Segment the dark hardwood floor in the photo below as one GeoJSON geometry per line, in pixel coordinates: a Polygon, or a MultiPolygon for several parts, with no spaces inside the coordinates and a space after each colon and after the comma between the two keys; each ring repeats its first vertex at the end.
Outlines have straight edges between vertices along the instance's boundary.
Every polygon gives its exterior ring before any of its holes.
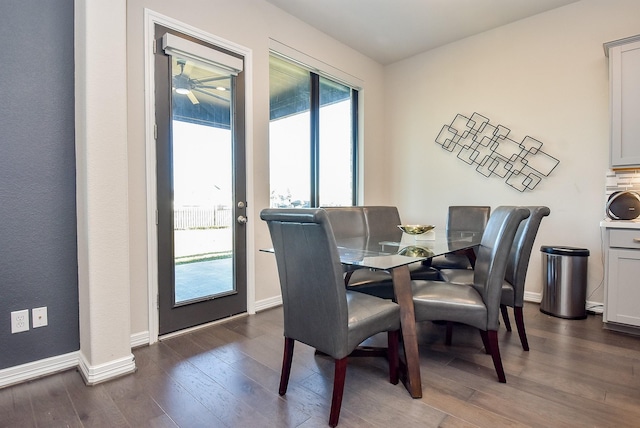
{"type": "MultiPolygon", "coordinates": [[[[507,378],[507,384],[498,383],[490,356],[484,354],[478,331],[462,326],[455,326],[452,347],[444,346],[444,326],[428,323],[419,326],[423,399],[412,399],[402,385],[388,384],[386,362],[378,358],[354,358],[350,359],[339,427],[492,427],[515,426],[554,427],[640,427],[640,338],[602,329],[601,316],[591,315],[585,320],[565,320],[541,314],[538,304],[526,304],[525,317],[531,352],[522,352],[517,333],[499,332],[501,350],[507,378]]],[[[138,371],[134,374],[91,387],[85,387],[79,374],[72,370],[0,390],[0,427],[327,427],[333,365],[327,357],[318,356],[307,346],[297,343],[288,393],[283,398],[277,394],[283,344],[281,308],[276,308],[253,316],[236,319],[134,350],[138,371]]]]}

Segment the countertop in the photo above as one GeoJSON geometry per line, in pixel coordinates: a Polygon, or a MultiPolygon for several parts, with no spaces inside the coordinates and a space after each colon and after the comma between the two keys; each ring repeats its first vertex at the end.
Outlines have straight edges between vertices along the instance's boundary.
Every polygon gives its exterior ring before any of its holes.
{"type": "Polygon", "coordinates": [[[640,229],[640,219],[630,220],[617,220],[605,219],[600,222],[600,228],[609,228],[614,229],[612,228],[634,229],[640,229]]]}

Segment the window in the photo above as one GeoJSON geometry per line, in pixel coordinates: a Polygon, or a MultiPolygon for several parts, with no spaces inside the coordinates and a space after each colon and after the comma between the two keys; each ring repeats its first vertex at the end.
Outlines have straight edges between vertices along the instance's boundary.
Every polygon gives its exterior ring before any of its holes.
{"type": "Polygon", "coordinates": [[[358,91],[346,85],[292,63],[276,55],[270,55],[270,163],[271,207],[282,207],[350,206],[355,204],[357,192],[356,180],[357,104],[358,91]]]}

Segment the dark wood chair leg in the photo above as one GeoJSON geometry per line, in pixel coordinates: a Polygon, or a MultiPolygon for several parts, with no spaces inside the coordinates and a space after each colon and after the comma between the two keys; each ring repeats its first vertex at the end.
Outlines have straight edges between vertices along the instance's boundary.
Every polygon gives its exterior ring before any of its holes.
{"type": "Polygon", "coordinates": [[[501,359],[498,342],[497,331],[489,330],[491,331],[487,331],[479,330],[486,348],[488,344],[489,349],[494,365],[498,378],[499,382],[506,383],[506,379],[501,359]]]}
{"type": "Polygon", "coordinates": [[[453,326],[453,322],[449,321],[446,322],[446,327],[445,344],[448,346],[450,346],[452,342],[452,336],[453,326]]]}
{"type": "Polygon", "coordinates": [[[388,331],[388,339],[387,356],[389,363],[389,369],[390,383],[396,385],[399,381],[399,337],[400,335],[398,330],[394,331],[388,331]]]}
{"type": "Polygon", "coordinates": [[[510,332],[512,331],[508,313],[507,306],[501,304],[500,307],[505,326],[506,330],[510,332]]]}
{"type": "Polygon", "coordinates": [[[529,347],[525,329],[523,315],[523,307],[514,307],[514,316],[518,332],[522,346],[524,351],[529,351],[529,347]]]}
{"type": "Polygon", "coordinates": [[[279,390],[279,395],[282,396],[286,393],[290,374],[292,362],[294,346],[294,340],[289,338],[285,338],[282,367],[279,390]]]}
{"type": "Polygon", "coordinates": [[[488,335],[487,337],[486,331],[480,330],[479,329],[483,343],[485,351],[486,354],[490,354],[491,352],[490,348],[491,346],[488,340],[488,335]]]}
{"type": "Polygon", "coordinates": [[[343,395],[345,381],[346,375],[347,357],[335,360],[334,382],[331,406],[329,422],[329,426],[335,427],[338,423],[343,395]]]}

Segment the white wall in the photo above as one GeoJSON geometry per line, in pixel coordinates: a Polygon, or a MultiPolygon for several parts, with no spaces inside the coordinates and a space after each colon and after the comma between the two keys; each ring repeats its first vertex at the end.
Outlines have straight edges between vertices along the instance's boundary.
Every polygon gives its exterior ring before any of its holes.
{"type": "Polygon", "coordinates": [[[590,302],[603,302],[603,261],[599,224],[604,215],[605,174],[608,167],[609,116],[608,103],[608,64],[602,47],[602,43],[640,33],[640,2],[633,0],[583,0],[416,56],[385,67],[385,140],[389,142],[391,198],[388,202],[397,204],[405,222],[432,223],[444,228],[447,205],[548,205],[552,214],[543,221],[533,252],[526,287],[530,297],[542,291],[540,245],[566,245],[588,248],[590,253],[587,295],[590,302]],[[508,186],[499,178],[486,178],[434,142],[443,124],[449,124],[458,113],[471,116],[475,111],[512,130],[510,137],[518,142],[528,135],[542,142],[544,151],[560,160],[558,167],[533,190],[521,193],[508,186]]]}
{"type": "MultiPolygon", "coordinates": [[[[280,293],[273,255],[256,252],[271,245],[268,231],[265,224],[259,220],[259,211],[269,205],[268,138],[269,104],[268,69],[269,38],[274,39],[364,81],[364,88],[361,93],[361,107],[367,118],[361,138],[369,146],[383,146],[382,93],[382,66],[260,0],[215,0],[180,2],[173,0],[128,0],[127,5],[127,17],[129,181],[131,296],[131,331],[133,335],[148,331],[146,220],[144,81],[143,13],[146,8],[252,50],[253,72],[249,77],[253,90],[253,104],[247,107],[253,112],[247,121],[251,124],[247,137],[254,167],[250,174],[249,218],[253,223],[255,234],[249,237],[255,250],[249,257],[255,257],[256,301],[265,302],[278,297],[280,293]]],[[[366,199],[384,201],[386,181],[376,172],[382,161],[378,159],[374,166],[365,165],[362,173],[367,184],[366,199]]]]}
{"type": "MultiPolygon", "coordinates": [[[[255,250],[270,245],[268,230],[259,219],[259,211],[269,204],[268,167],[268,51],[270,37],[364,81],[361,99],[365,119],[361,142],[363,153],[361,173],[364,190],[361,204],[397,204],[405,222],[431,222],[443,228],[448,204],[547,204],[553,212],[544,222],[536,245],[572,245],[591,249],[588,290],[589,300],[602,302],[602,257],[598,221],[603,217],[604,177],[608,160],[608,92],[607,63],[601,43],[639,33],[640,3],[633,0],[586,0],[463,40],[385,68],[261,0],[205,0],[183,3],[167,0],[131,0],[127,2],[128,131],[131,294],[131,333],[136,334],[148,330],[145,156],[143,10],[147,8],[252,50],[253,68],[251,79],[253,98],[250,137],[253,167],[251,180],[250,221],[254,222],[255,232],[251,238],[255,250]],[[532,192],[519,193],[497,178],[486,179],[433,142],[441,127],[451,121],[456,113],[471,114],[476,111],[511,129],[511,137],[518,141],[528,134],[544,143],[543,149],[560,160],[560,166],[532,192]]],[[[274,257],[255,251],[256,301],[263,303],[279,296],[274,257]]],[[[541,292],[540,252],[534,251],[526,290],[533,294],[541,292]]]]}

